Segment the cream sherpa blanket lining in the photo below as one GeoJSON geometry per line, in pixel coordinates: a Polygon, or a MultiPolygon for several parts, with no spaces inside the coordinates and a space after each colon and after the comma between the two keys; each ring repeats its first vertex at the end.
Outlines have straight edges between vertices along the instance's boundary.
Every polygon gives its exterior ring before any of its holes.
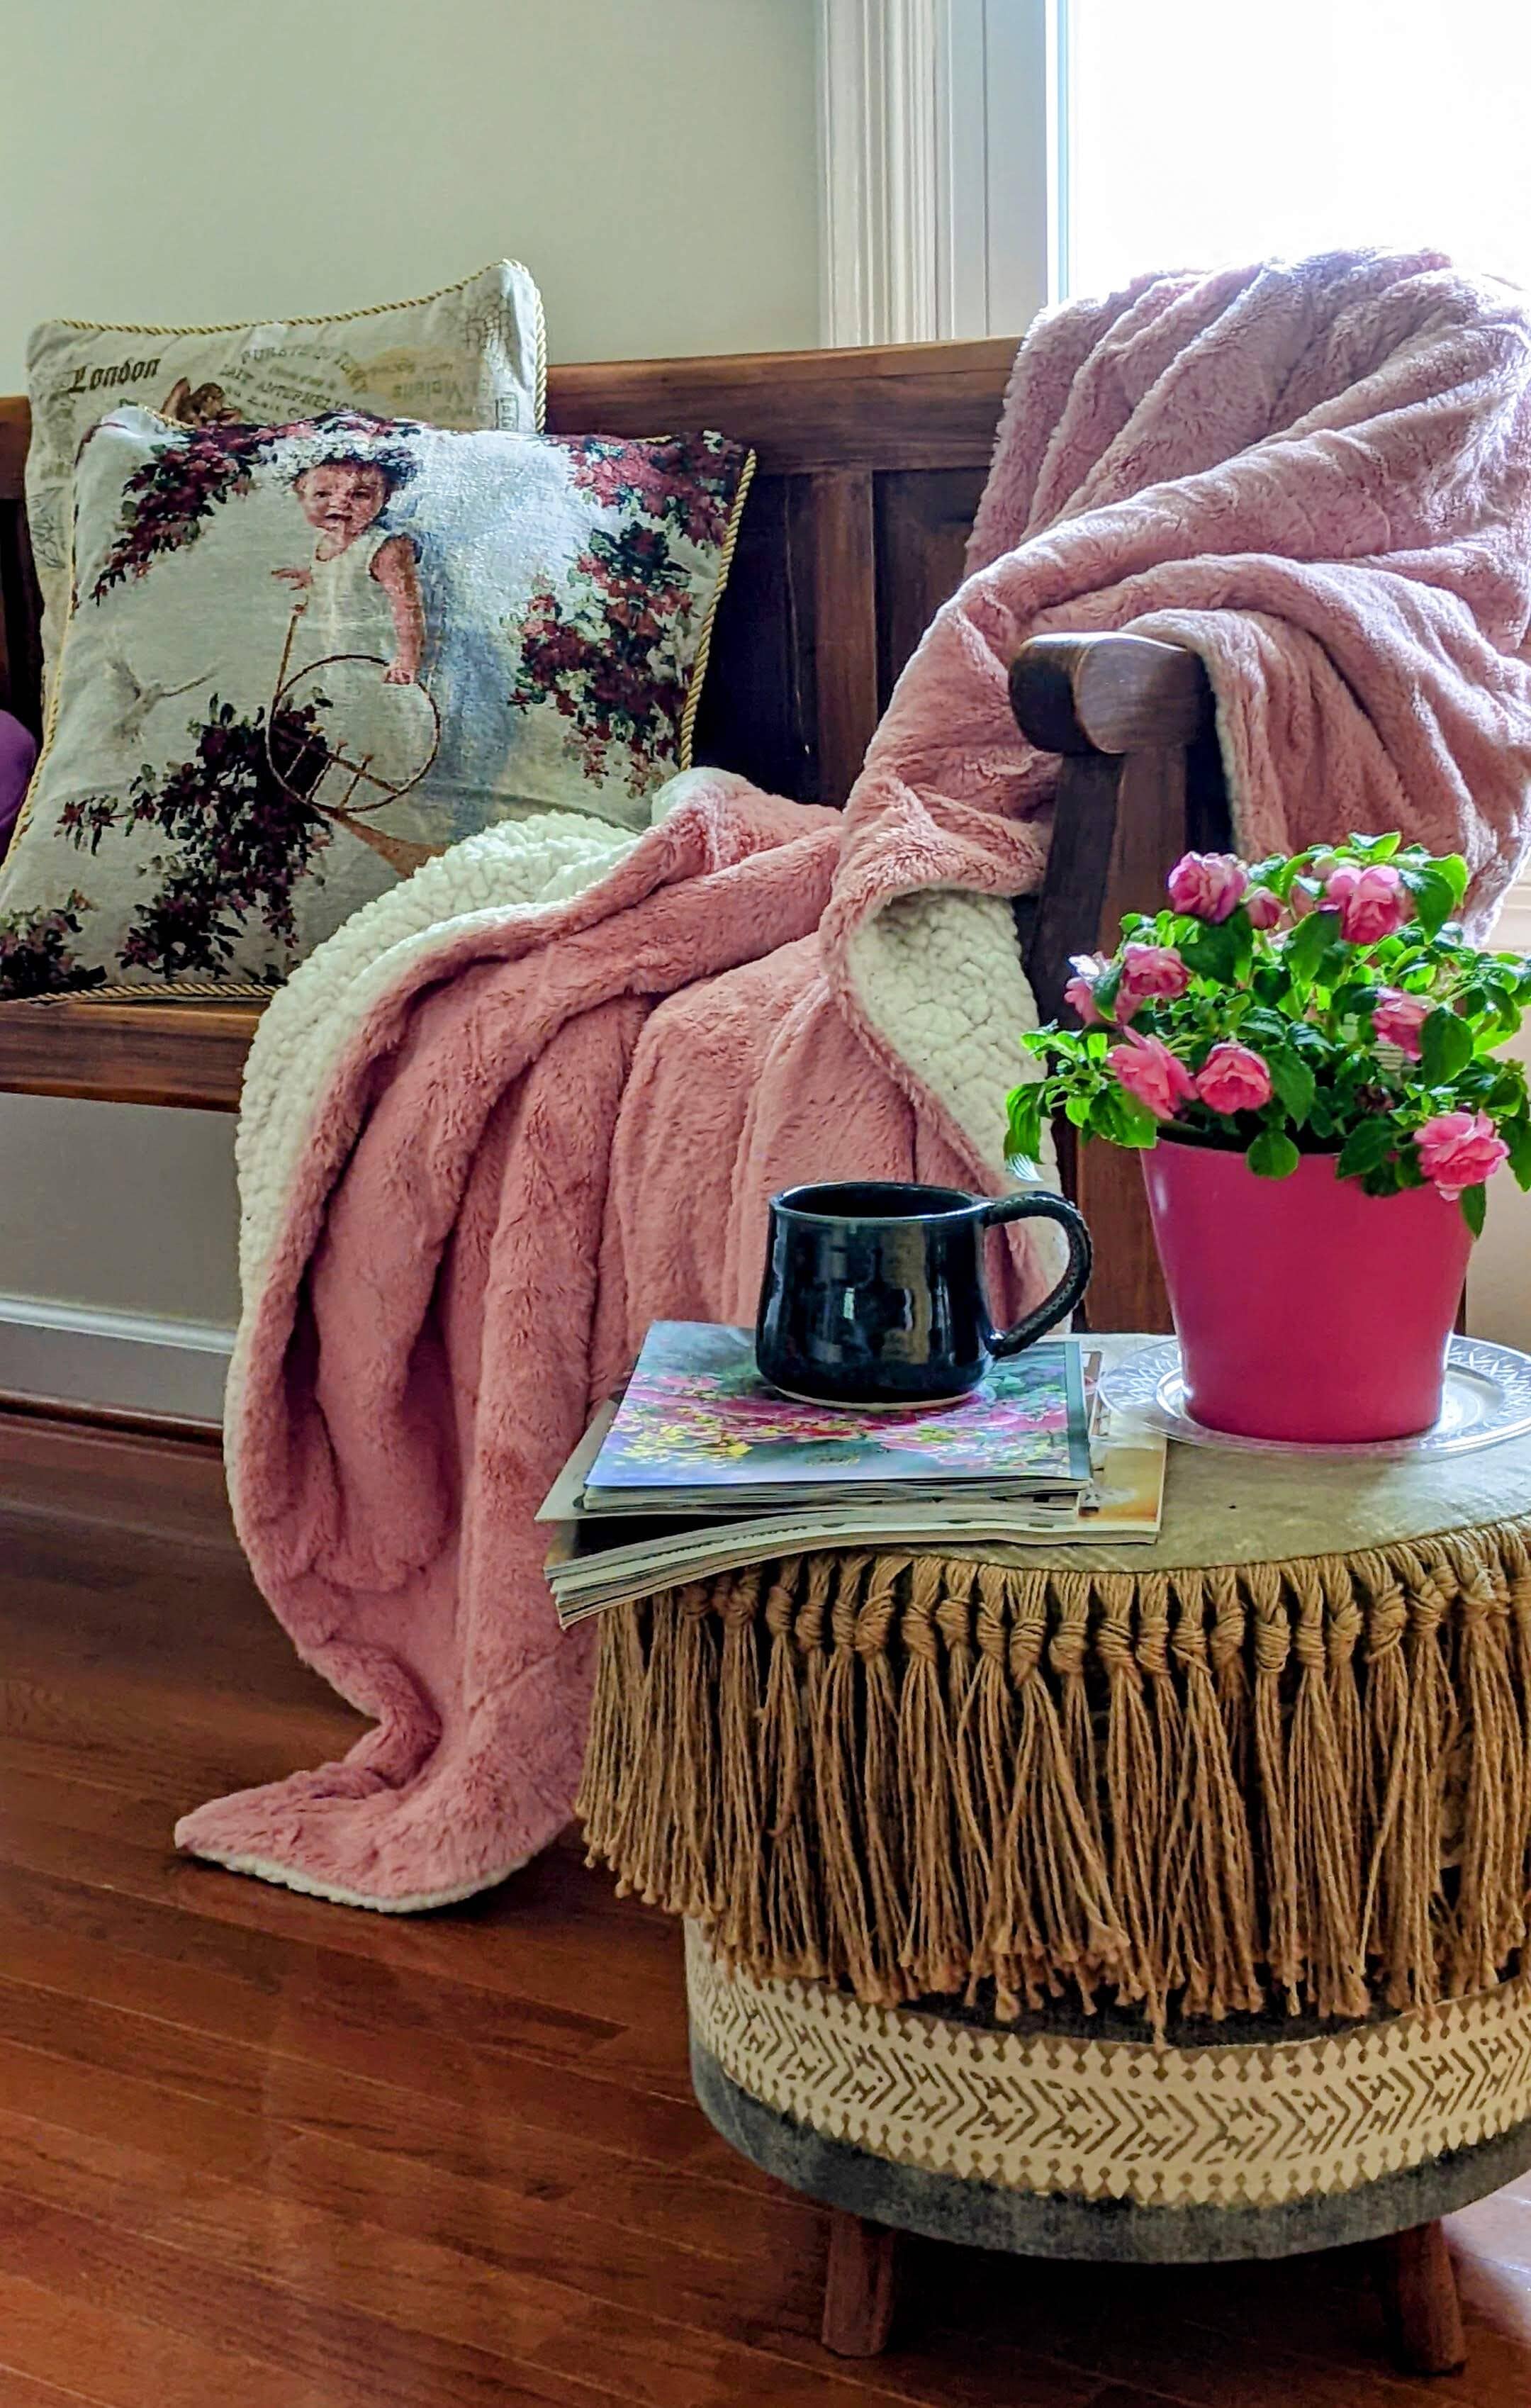
{"type": "MultiPolygon", "coordinates": [[[[1209,667],[1238,838],[1252,851],[1383,824],[1467,853],[1486,910],[1524,852],[1531,752],[1531,681],[1523,653],[1531,605],[1531,327],[1518,300],[1424,257],[1366,256],[1146,283],[1041,322],[1022,350],[964,586],[939,614],[900,682],[844,817],[775,801],[716,771],[674,781],[658,825],[636,839],[565,815],[494,829],[459,848],[350,923],[271,1004],[251,1056],[239,1142],[244,1307],[227,1409],[231,1495],[252,1567],[299,1649],[377,1725],[343,1762],[205,1806],[179,1826],[179,1844],[221,1863],[357,1904],[401,1911],[465,1897],[523,1863],[566,1819],[578,1777],[592,1658],[587,1633],[557,1634],[530,1513],[652,1317],[751,1318],[770,1191],[804,1176],[914,1176],[995,1191],[1018,1033],[1032,1021],[1008,898],[1036,887],[1045,857],[1052,770],[1015,732],[1005,681],[1019,644],[1042,629],[1133,626],[1195,646],[1209,667]]],[[[1040,1247],[1012,1257],[1007,1313],[1051,1283],[1040,1247]]]]}

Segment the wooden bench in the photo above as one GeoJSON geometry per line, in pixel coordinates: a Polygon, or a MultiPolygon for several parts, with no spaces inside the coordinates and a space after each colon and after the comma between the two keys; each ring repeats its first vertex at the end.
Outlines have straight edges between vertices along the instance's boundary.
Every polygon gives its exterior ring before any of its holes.
{"type": "MultiPolygon", "coordinates": [[[[1014,343],[995,341],[567,366],[549,374],[549,428],[631,434],[713,425],[753,444],[760,463],[715,638],[697,732],[696,758],[744,772],[768,790],[807,800],[844,801],[894,681],[937,607],[959,582],[966,537],[987,469],[1014,343]]],[[[1024,647],[1011,681],[1018,719],[1029,738],[1065,756],[1053,856],[1043,895],[1017,907],[1025,957],[1046,1015],[1057,1007],[1069,953],[1090,948],[1122,908],[1152,908],[1189,831],[1213,834],[1224,823],[1203,674],[1192,655],[1129,638],[1041,638],[1024,647]]],[[[68,1001],[0,1005],[0,1091],[234,1111],[259,1007],[149,1000],[131,1004],[68,1001]]],[[[1095,1147],[1064,1168],[1098,1232],[1091,1317],[1098,1326],[1168,1326],[1135,1162],[1095,1147]]],[[[0,700],[36,729],[39,715],[38,611],[21,496],[29,417],[24,399],[0,399],[0,700]]]]}

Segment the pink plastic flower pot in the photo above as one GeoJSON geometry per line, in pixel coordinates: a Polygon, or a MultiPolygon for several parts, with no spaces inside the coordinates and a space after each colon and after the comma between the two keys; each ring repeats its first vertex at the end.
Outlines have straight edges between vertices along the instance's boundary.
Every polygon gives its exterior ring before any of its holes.
{"type": "Polygon", "coordinates": [[[1166,1140],[1140,1156],[1154,1231],[1182,1356],[1187,1409],[1201,1424],[1238,1435],[1316,1444],[1384,1440],[1426,1430],[1439,1415],[1446,1353],[1467,1271],[1472,1239],[1459,1209],[1428,1187],[1384,1198],[1367,1197],[1355,1181],[1337,1179],[1333,1156],[1305,1156],[1290,1178],[1270,1181],[1251,1173],[1241,1154],[1166,1140]]]}

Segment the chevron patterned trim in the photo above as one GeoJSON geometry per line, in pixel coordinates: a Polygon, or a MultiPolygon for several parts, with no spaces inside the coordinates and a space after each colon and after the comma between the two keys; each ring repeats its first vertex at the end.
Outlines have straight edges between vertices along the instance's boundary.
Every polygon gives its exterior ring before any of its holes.
{"type": "Polygon", "coordinates": [[[823,1984],[729,1975],[692,1921],[685,1926],[692,2033],[738,2087],[783,2115],[889,2161],[1021,2191],[1162,2206],[1264,2207],[1346,2191],[1505,2132],[1531,2115],[1531,1979],[1519,1978],[1470,1998],[1304,2041],[1181,2048],[977,2026],[914,2010],[870,2006],[823,1984]]]}

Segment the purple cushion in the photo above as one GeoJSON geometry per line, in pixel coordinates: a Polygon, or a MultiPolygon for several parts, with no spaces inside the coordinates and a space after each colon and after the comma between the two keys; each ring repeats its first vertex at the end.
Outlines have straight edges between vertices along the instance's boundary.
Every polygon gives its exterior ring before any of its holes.
{"type": "Polygon", "coordinates": [[[11,714],[0,709],[0,859],[4,856],[24,796],[36,758],[37,746],[32,736],[11,714]]]}

